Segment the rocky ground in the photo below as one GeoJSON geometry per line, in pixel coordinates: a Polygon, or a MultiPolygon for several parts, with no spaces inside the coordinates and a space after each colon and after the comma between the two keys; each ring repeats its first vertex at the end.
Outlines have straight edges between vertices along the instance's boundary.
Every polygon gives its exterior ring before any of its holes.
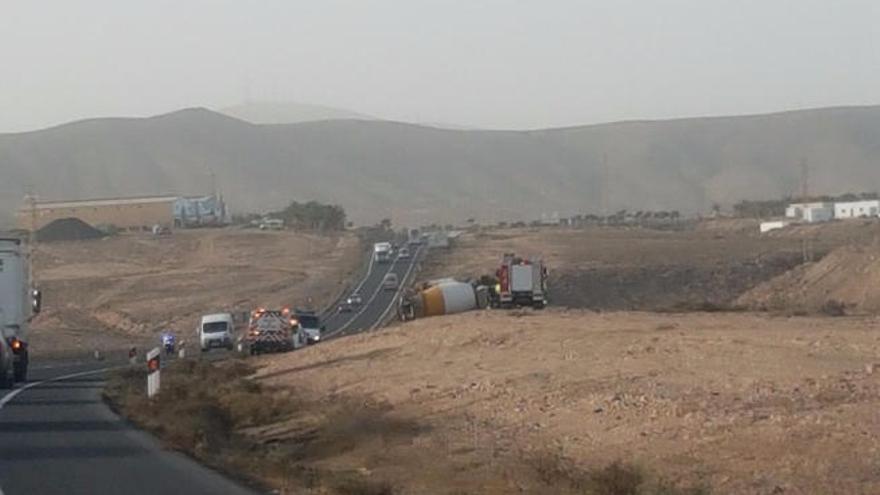
{"type": "MultiPolygon", "coordinates": [[[[553,310],[545,313],[485,312],[422,320],[382,332],[342,339],[292,354],[261,358],[257,378],[261,384],[294,390],[296,395],[326,404],[364,404],[373,407],[371,418],[341,443],[330,444],[302,460],[315,466],[361,470],[401,488],[403,493],[561,493],[549,479],[623,460],[678,485],[711,486],[713,494],[880,493],[880,322],[871,318],[788,318],[746,314],[694,314],[604,313],[553,310]]],[[[307,418],[322,414],[313,410],[304,417],[256,431],[269,443],[310,432],[307,418]]],[[[344,414],[333,421],[346,424],[344,414]]]]}

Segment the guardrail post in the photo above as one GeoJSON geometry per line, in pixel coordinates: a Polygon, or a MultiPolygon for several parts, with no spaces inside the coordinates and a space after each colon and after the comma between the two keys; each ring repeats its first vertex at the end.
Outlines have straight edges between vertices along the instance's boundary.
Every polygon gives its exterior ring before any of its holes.
{"type": "Polygon", "coordinates": [[[148,398],[151,398],[158,394],[160,387],[161,350],[158,348],[154,348],[147,354],[146,359],[148,372],[147,379],[147,394],[148,398]]]}

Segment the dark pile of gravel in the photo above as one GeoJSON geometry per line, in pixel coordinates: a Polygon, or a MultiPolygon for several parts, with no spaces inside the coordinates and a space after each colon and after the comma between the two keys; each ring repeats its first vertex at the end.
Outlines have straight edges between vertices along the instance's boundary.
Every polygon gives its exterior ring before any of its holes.
{"type": "Polygon", "coordinates": [[[56,220],[37,230],[35,236],[37,241],[42,242],[64,241],[98,239],[106,236],[103,232],[97,229],[77,218],[65,218],[56,220]]]}

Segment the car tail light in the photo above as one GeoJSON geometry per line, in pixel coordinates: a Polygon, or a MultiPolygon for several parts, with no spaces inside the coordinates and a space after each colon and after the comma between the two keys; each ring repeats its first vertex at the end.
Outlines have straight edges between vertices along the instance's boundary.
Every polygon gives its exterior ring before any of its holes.
{"type": "Polygon", "coordinates": [[[24,344],[22,341],[15,337],[14,337],[9,340],[9,343],[11,348],[14,352],[18,352],[22,350],[24,346],[24,344]]]}

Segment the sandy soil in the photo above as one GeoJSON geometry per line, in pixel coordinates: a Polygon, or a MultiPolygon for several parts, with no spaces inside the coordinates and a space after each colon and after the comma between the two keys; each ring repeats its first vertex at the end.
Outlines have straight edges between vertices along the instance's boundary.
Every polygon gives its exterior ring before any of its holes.
{"type": "Polygon", "coordinates": [[[36,320],[31,338],[33,347],[45,351],[63,348],[91,348],[98,345],[115,346],[152,337],[156,332],[169,327],[189,339],[201,313],[222,311],[247,311],[258,305],[284,305],[320,308],[338,294],[347,278],[361,263],[358,240],[350,235],[328,237],[289,232],[266,232],[236,229],[176,231],[172,236],[126,235],[100,240],[40,244],[35,272],[37,282],[44,292],[44,313],[36,320]]]}
{"type": "Polygon", "coordinates": [[[846,246],[837,249],[819,261],[805,264],[762,284],[742,295],[738,301],[740,305],[759,310],[764,310],[809,313],[822,312],[830,313],[875,314],[880,313],[880,251],[880,242],[867,246],[846,246]]]}
{"type": "Polygon", "coordinates": [[[623,310],[668,310],[734,306],[739,296],[762,283],[789,271],[805,261],[805,247],[808,259],[818,259],[837,247],[852,244],[863,244],[880,235],[880,226],[875,222],[840,222],[818,226],[795,227],[772,235],[761,236],[754,230],[742,231],[740,221],[715,220],[686,231],[664,231],[636,228],[590,228],[575,230],[555,228],[497,230],[465,234],[447,253],[433,257],[426,265],[425,279],[446,277],[471,278],[493,273],[504,252],[543,257],[550,268],[550,304],[579,308],[623,310]]]}
{"type": "MultiPolygon", "coordinates": [[[[549,310],[545,313],[485,312],[422,320],[381,332],[345,338],[291,354],[260,358],[260,382],[296,389],[297,393],[328,404],[346,401],[375,405],[376,414],[368,428],[358,428],[344,448],[325,449],[304,460],[317,466],[357,470],[402,488],[401,493],[560,493],[547,478],[561,464],[589,469],[618,459],[636,464],[675,483],[711,485],[713,493],[734,494],[880,493],[880,321],[868,318],[788,318],[743,314],[696,314],[601,313],[549,310]]],[[[297,429],[276,426],[264,433],[268,441],[297,429]]]]}

